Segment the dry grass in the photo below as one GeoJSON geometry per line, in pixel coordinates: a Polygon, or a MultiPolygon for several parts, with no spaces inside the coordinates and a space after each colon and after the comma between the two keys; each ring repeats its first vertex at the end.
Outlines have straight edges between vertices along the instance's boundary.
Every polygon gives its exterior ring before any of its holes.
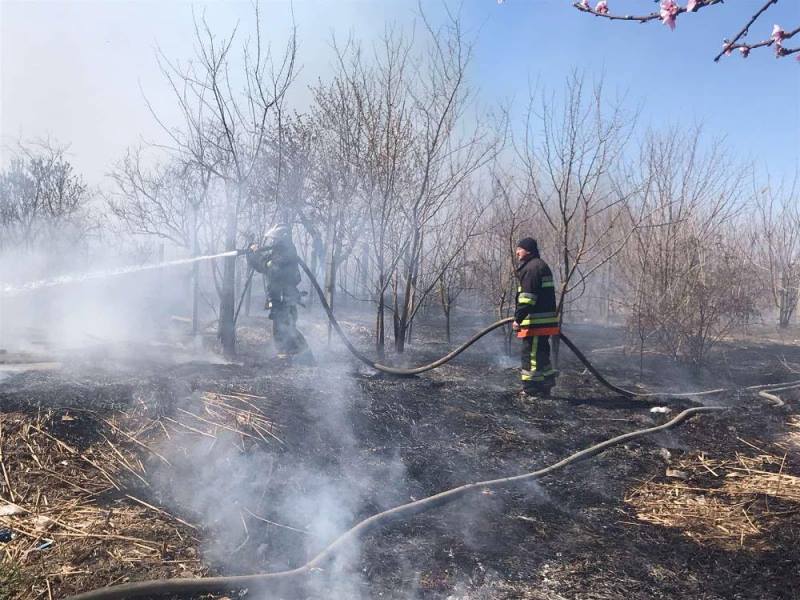
{"type": "Polygon", "coordinates": [[[0,543],[0,587],[15,600],[31,600],[62,597],[78,591],[142,577],[187,576],[206,574],[200,555],[200,533],[189,516],[180,517],[150,498],[149,471],[158,463],[171,468],[169,459],[158,451],[159,444],[179,431],[181,441],[198,436],[215,439],[222,430],[236,434],[225,436],[225,443],[281,445],[276,426],[261,410],[265,399],[236,393],[227,394],[201,393],[167,415],[155,417],[151,407],[136,407],[127,412],[102,413],[68,410],[0,414],[0,528],[10,529],[15,536],[9,543],[0,543]]]}
{"type": "MultiPolygon", "coordinates": [[[[692,455],[671,466],[668,472],[672,477],[665,481],[648,481],[627,495],[626,502],[633,506],[639,519],[646,522],[679,529],[687,536],[698,542],[729,549],[742,548],[763,550],[770,547],[769,529],[789,515],[800,512],[800,476],[792,473],[786,455],[777,455],[762,451],[756,454],[748,454],[737,451],[732,459],[713,459],[701,454],[692,455]]],[[[748,442],[742,441],[751,451],[758,448],[748,442]]]]}
{"type": "Polygon", "coordinates": [[[800,415],[790,415],[788,422],[789,430],[786,435],[784,441],[790,448],[791,450],[800,451],[800,415]]]}

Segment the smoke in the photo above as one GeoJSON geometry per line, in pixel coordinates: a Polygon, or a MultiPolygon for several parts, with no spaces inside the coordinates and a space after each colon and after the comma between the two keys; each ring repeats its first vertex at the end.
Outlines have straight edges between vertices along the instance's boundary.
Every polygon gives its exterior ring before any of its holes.
{"type": "MultiPolygon", "coordinates": [[[[249,390],[275,401],[278,414],[296,423],[278,435],[284,436],[285,447],[251,443],[231,431],[217,431],[213,439],[189,431],[164,439],[158,450],[172,465],[157,464],[152,479],[161,503],[202,526],[201,544],[204,560],[218,572],[231,573],[275,572],[303,565],[359,520],[407,500],[405,464],[394,454],[374,460],[362,450],[354,431],[354,411],[362,410],[369,400],[345,371],[349,363],[339,361],[338,355],[318,356],[317,367],[288,367],[282,372],[271,371],[239,382],[249,390]]],[[[304,591],[313,597],[370,598],[361,567],[361,544],[357,541],[344,546],[322,572],[304,583],[304,591]]],[[[199,390],[175,406],[178,415],[186,411],[200,415],[201,398],[199,390]]]]}
{"type": "Polygon", "coordinates": [[[178,344],[192,350],[192,341],[186,337],[186,324],[191,313],[187,301],[191,272],[185,265],[192,259],[174,259],[168,268],[162,268],[152,256],[144,256],[122,246],[111,248],[100,246],[90,250],[87,244],[70,249],[54,244],[53,248],[22,251],[6,250],[0,254],[0,347],[9,351],[51,354],[106,345],[135,344],[178,344]]]}
{"type": "Polygon", "coordinates": [[[43,289],[81,283],[99,279],[105,279],[171,267],[191,264],[197,262],[237,255],[238,251],[234,250],[211,255],[201,256],[174,260],[155,264],[129,266],[81,274],[65,275],[42,280],[28,282],[17,286],[9,285],[0,288],[0,294],[10,297],[43,289]]]}
{"type": "MultiPolygon", "coordinates": [[[[219,573],[247,573],[285,570],[303,564],[360,519],[408,500],[404,464],[397,455],[382,455],[378,461],[364,455],[354,431],[354,414],[370,402],[350,376],[349,366],[336,347],[317,354],[317,367],[289,367],[283,376],[281,368],[240,381],[255,393],[280,401],[281,411],[305,419],[304,434],[286,439],[286,447],[253,444],[236,433],[219,428],[210,438],[189,430],[173,432],[157,448],[172,466],[155,461],[147,467],[151,488],[137,492],[200,527],[199,535],[204,561],[219,573]]],[[[154,268],[158,252],[137,253],[134,248],[99,246],[95,243],[74,249],[6,251],[0,254],[0,348],[8,352],[71,359],[82,356],[85,364],[95,357],[116,373],[134,372],[142,359],[152,368],[198,357],[188,331],[191,272],[183,258],[167,253],[168,268],[154,268]]],[[[361,568],[361,544],[348,544],[307,590],[317,597],[352,598],[370,597],[361,568]]],[[[198,393],[185,388],[182,400],[166,406],[171,417],[180,409],[202,417],[198,393]]],[[[311,330],[322,340],[324,324],[317,323],[311,330]]],[[[211,262],[202,262],[207,277],[211,262]]],[[[221,362],[207,353],[203,359],[221,362]]],[[[193,418],[180,412],[187,424],[193,418]]],[[[205,388],[214,391],[217,381],[205,388]]]]}

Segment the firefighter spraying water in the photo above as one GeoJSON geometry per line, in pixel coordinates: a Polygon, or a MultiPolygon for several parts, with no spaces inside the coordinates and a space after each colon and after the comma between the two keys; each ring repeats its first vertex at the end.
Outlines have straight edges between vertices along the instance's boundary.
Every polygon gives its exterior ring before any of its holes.
{"type": "Polygon", "coordinates": [[[276,226],[267,233],[260,248],[254,243],[244,252],[250,268],[266,276],[267,286],[266,308],[270,311],[269,317],[272,322],[273,343],[278,357],[297,357],[309,362],[313,361],[313,356],[304,337],[297,328],[298,308],[301,303],[301,294],[297,287],[301,280],[298,253],[292,240],[290,226],[281,224],[276,226]]]}

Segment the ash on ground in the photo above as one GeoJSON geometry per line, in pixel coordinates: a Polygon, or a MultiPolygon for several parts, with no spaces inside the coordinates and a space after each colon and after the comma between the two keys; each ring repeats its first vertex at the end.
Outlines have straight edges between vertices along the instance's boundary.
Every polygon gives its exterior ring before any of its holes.
{"type": "MultiPolygon", "coordinates": [[[[18,369],[7,353],[0,388],[0,530],[9,534],[0,540],[0,599],[58,598],[112,584],[146,579],[276,571],[301,565],[355,522],[379,511],[466,483],[533,471],[603,439],[663,422],[671,416],[650,410],[665,404],[618,399],[601,387],[570,357],[565,355],[555,398],[530,403],[516,395],[516,371],[502,358],[498,340],[485,340],[445,367],[417,378],[385,377],[357,364],[337,345],[319,347],[316,367],[266,359],[263,319],[249,319],[242,330],[242,353],[237,361],[210,360],[165,350],[118,353],[100,349],[80,356],[47,357],[48,368],[18,369]]],[[[795,598],[800,585],[800,399],[795,389],[781,396],[786,405],[778,408],[751,394],[728,393],[714,399],[732,408],[723,414],[697,417],[669,432],[631,442],[523,488],[483,494],[387,527],[350,546],[302,588],[281,591],[281,597],[358,598],[593,598],[795,598]]],[[[791,366],[800,364],[800,348],[765,339],[753,346],[731,341],[718,363],[698,372],[679,369],[663,357],[649,356],[642,365],[616,348],[622,332],[585,326],[572,328],[569,333],[611,379],[630,386],[642,382],[655,389],[736,386],[792,380],[791,366]]],[[[436,327],[420,325],[406,360],[420,363],[441,353],[436,327]]],[[[668,403],[673,412],[695,404],[690,398],[668,403]]],[[[32,356],[15,364],[34,364],[32,356]]]]}

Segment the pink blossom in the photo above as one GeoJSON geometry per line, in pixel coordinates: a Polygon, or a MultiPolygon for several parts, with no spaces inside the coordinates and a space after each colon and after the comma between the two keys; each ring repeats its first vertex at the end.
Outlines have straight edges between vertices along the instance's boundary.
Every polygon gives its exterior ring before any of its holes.
{"type": "Polygon", "coordinates": [[[728,45],[731,43],[727,40],[724,40],[723,42],[724,54],[729,57],[732,53],[732,48],[728,45]]]}
{"type": "Polygon", "coordinates": [[[660,7],[660,14],[662,22],[672,30],[675,30],[675,19],[679,11],[679,7],[674,0],[662,0],[660,7]]]}
{"type": "Polygon", "coordinates": [[[608,4],[606,0],[600,0],[597,4],[595,8],[595,12],[602,14],[607,14],[609,10],[608,8],[608,4]]]}
{"type": "Polygon", "coordinates": [[[687,12],[694,12],[699,4],[699,0],[689,0],[686,7],[687,12]]]}
{"type": "Polygon", "coordinates": [[[581,8],[585,9],[586,10],[590,10],[590,6],[588,0],[582,0],[580,3],[581,8]]]}
{"type": "Polygon", "coordinates": [[[772,38],[778,46],[780,46],[785,36],[785,33],[779,25],[775,24],[771,36],[772,38]]]}
{"type": "Polygon", "coordinates": [[[742,46],[738,48],[743,58],[747,58],[748,57],[750,52],[750,48],[746,46],[742,46]]]}

